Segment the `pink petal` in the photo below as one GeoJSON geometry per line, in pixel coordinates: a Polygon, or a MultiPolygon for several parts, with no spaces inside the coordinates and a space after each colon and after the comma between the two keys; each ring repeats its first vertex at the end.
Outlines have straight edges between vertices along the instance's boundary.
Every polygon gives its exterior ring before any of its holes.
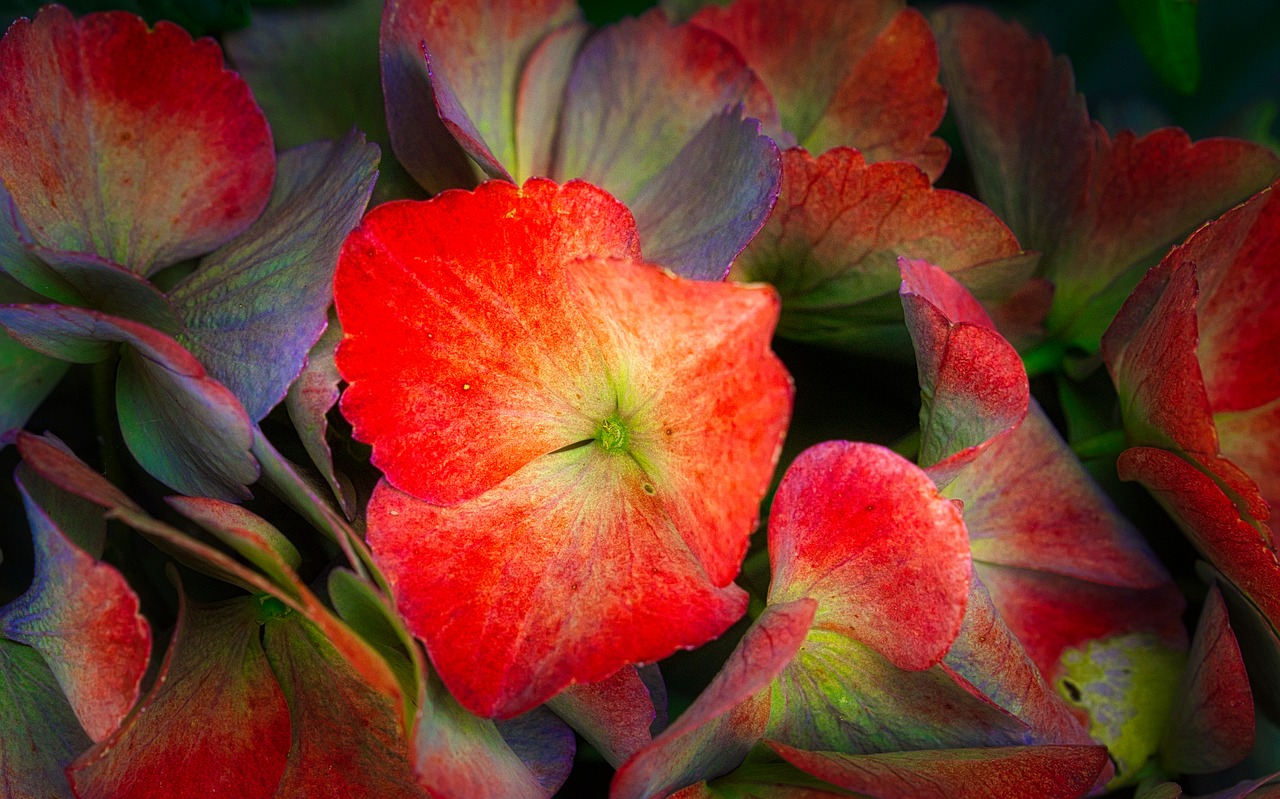
{"type": "Polygon", "coordinates": [[[519,3],[483,2],[461,4],[432,0],[395,0],[384,7],[381,37],[382,70],[391,138],[397,157],[421,184],[434,193],[450,187],[470,187],[475,181],[464,151],[492,174],[526,175],[532,173],[518,166],[516,158],[516,96],[526,62],[542,39],[558,27],[580,17],[576,4],[568,0],[539,0],[519,3]]]}

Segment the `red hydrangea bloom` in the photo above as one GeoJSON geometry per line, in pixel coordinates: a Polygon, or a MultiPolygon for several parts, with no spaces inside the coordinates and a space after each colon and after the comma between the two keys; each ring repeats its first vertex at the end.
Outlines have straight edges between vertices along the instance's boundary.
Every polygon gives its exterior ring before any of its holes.
{"type": "Polygon", "coordinates": [[[627,663],[655,660],[720,635],[746,608],[746,595],[732,584],[780,450],[791,405],[791,380],[768,346],[779,309],[772,288],[687,281],[640,261],[635,223],[625,207],[594,186],[534,179],[519,187],[495,180],[472,192],[449,191],[429,201],[390,203],[372,211],[346,242],[336,278],[336,302],[346,338],[338,350],[337,365],[350,386],[341,404],[358,438],[373,444],[373,460],[387,475],[369,502],[369,542],[411,630],[423,639],[444,682],[467,708],[482,715],[512,715],[540,703],[570,684],[603,679],[627,663]]]}

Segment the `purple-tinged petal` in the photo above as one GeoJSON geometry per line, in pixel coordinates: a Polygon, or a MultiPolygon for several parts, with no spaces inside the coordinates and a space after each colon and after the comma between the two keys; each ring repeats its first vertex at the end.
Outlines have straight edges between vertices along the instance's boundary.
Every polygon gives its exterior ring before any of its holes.
{"type": "Polygon", "coordinates": [[[157,479],[186,494],[244,500],[250,496],[247,486],[258,478],[258,465],[248,450],[253,440],[250,422],[237,399],[226,388],[209,377],[201,364],[175,340],[147,326],[93,311],[69,307],[24,305],[0,307],[0,321],[12,335],[28,346],[53,357],[75,361],[102,360],[121,343],[130,345],[122,354],[117,379],[117,411],[125,443],[141,465],[157,479]]]}
{"type": "Polygon", "coordinates": [[[1253,747],[1255,734],[1253,700],[1245,667],[1221,592],[1215,583],[1209,590],[1188,658],[1187,667],[1180,680],[1177,697],[1161,742],[1160,753],[1162,762],[1174,773],[1210,773],[1223,770],[1243,760],[1253,747]]]}
{"type": "Polygon", "coordinates": [[[626,666],[600,682],[571,686],[548,701],[548,707],[567,722],[616,768],[651,741],[650,727],[654,720],[655,710],[648,690],[634,666],[626,666]]]}
{"type": "Polygon", "coordinates": [[[139,600],[116,568],[100,562],[74,545],[20,486],[34,539],[35,563],[33,581],[27,592],[0,610],[0,632],[7,639],[32,646],[44,656],[86,732],[95,741],[101,741],[116,728],[137,699],[150,653],[150,629],[139,612],[139,600]]]}
{"type": "Polygon", "coordinates": [[[370,687],[318,628],[294,615],[268,620],[263,626],[263,648],[289,705],[292,742],[275,799],[379,799],[387,797],[427,799],[428,793],[417,783],[405,734],[399,722],[398,701],[370,687]]]}
{"type": "Polygon", "coordinates": [[[852,146],[863,152],[869,162],[902,161],[912,162],[934,179],[941,173],[949,153],[945,143],[931,135],[941,121],[946,107],[946,96],[937,82],[939,55],[927,22],[915,10],[903,9],[900,2],[829,3],[822,0],[740,0],[725,8],[708,6],[693,17],[692,24],[714,30],[734,44],[777,99],[783,127],[810,151],[822,152],[838,146],[852,146]]]}
{"type": "Polygon", "coordinates": [[[527,797],[531,799],[544,799],[551,796],[558,786],[545,786],[535,773],[504,740],[494,722],[474,715],[457,703],[433,673],[427,676],[426,690],[414,734],[415,766],[421,782],[432,796],[484,799],[505,799],[509,797],[527,797]]]}
{"type": "Polygon", "coordinates": [[[0,174],[37,242],[52,249],[100,255],[138,274],[149,274],[166,265],[212,250],[246,227],[264,207],[274,173],[274,156],[268,127],[245,82],[223,67],[221,52],[211,38],[194,41],[178,26],[164,21],[149,29],[141,18],[124,12],[95,13],[76,21],[62,6],[47,6],[32,21],[18,20],[0,43],[0,71],[6,75],[0,103],[0,174]]]}
{"type": "Polygon", "coordinates": [[[35,649],[0,638],[0,786],[8,797],[38,797],[50,799],[73,799],[64,769],[76,756],[93,743],[82,729],[60,686],[45,660],[35,649]]]}
{"type": "Polygon", "coordinates": [[[946,486],[956,473],[1002,436],[1008,435],[1026,416],[1030,394],[1027,377],[1018,354],[996,330],[988,315],[968,291],[943,270],[926,262],[899,259],[902,276],[902,303],[917,356],[922,398],[920,459],[940,486],[946,486]]]}
{"type": "Polygon", "coordinates": [[[513,177],[522,182],[530,177],[550,175],[553,171],[556,142],[562,106],[577,55],[591,29],[585,22],[574,20],[547,34],[531,52],[522,74],[517,98],[515,139],[516,155],[513,177]]]}
{"type": "Polygon", "coordinates": [[[395,153],[408,170],[428,191],[473,186],[477,179],[468,155],[494,173],[529,174],[516,160],[516,102],[524,67],[541,40],[559,27],[581,17],[576,4],[567,0],[537,0],[522,3],[478,2],[463,6],[438,0],[393,0],[384,7],[380,44],[389,129],[395,153]]]}
{"type": "Polygon", "coordinates": [[[67,769],[77,796],[83,799],[195,799],[223,793],[246,799],[272,799],[283,773],[290,744],[289,708],[262,649],[258,603],[248,597],[210,606],[188,603],[181,609],[167,656],[149,693],[112,735],[83,754],[67,769]]]}
{"type": "Polygon", "coordinates": [[[840,788],[880,799],[1003,799],[1014,796],[1034,796],[1040,799],[1077,799],[1087,794],[1107,761],[1107,750],[1101,746],[1030,746],[932,750],[863,755],[851,755],[832,752],[808,752],[771,741],[768,745],[793,765],[840,788]]]}
{"type": "Polygon", "coordinates": [[[259,421],[281,400],[302,369],[308,352],[323,332],[332,298],[332,277],[342,243],[365,209],[376,175],[378,149],[353,130],[342,142],[320,142],[283,153],[268,208],[253,226],[201,262],[197,271],[169,292],[186,325],[179,339],[215,378],[238,396],[252,421],[259,421]]]}
{"type": "Polygon", "coordinates": [[[33,292],[63,303],[86,306],[150,325],[173,335],[182,327],[177,312],[161,292],[144,277],[99,255],[89,252],[64,251],[43,246],[35,241],[4,186],[0,184],[0,229],[0,270],[33,292]]]}
{"type": "Polygon", "coordinates": [[[577,59],[568,85],[554,164],[554,174],[560,181],[578,177],[601,187],[629,205],[640,195],[642,188],[662,172],[707,123],[727,107],[744,106],[746,115],[761,120],[766,131],[772,131],[777,118],[771,97],[735,48],[717,34],[689,25],[674,26],[657,10],[606,28],[588,40],[577,59]]]}
{"type": "Polygon", "coordinates": [[[686,711],[650,743],[619,768],[612,781],[610,799],[660,799],[677,790],[727,772],[736,767],[763,735],[769,718],[769,685],[795,656],[811,626],[816,605],[812,600],[804,599],[768,606],[752,625],[715,678],[686,711]]]}
{"type": "Polygon", "coordinates": [[[573,768],[576,745],[575,731],[545,705],[510,719],[493,721],[503,740],[517,756],[542,787],[550,794],[557,792],[568,778],[573,768]]]}
{"type": "MultiPolygon", "coordinates": [[[[901,339],[904,352],[907,345],[895,296],[901,283],[897,258],[924,259],[953,273],[973,289],[1020,334],[1025,332],[1013,313],[1011,287],[1025,286],[1035,266],[1034,256],[1024,254],[1008,228],[986,207],[961,193],[930,188],[926,174],[902,162],[868,164],[860,152],[842,146],[814,157],[799,147],[783,152],[783,178],[778,203],[761,231],[732,266],[732,279],[771,282],[784,298],[780,332],[790,337],[883,352],[886,342],[901,339]]],[[[1021,312],[1027,304],[1016,292],[1021,312]]]]}
{"type": "Polygon", "coordinates": [[[754,119],[741,119],[739,108],[728,108],[709,119],[700,131],[681,149],[677,157],[638,191],[630,203],[640,235],[645,258],[687,278],[719,281],[726,276],[732,262],[764,224],[777,199],[781,178],[781,164],[777,146],[770,138],[760,135],[760,124],[754,119]]]}
{"type": "Polygon", "coordinates": [[[353,487],[335,471],[332,455],[327,438],[328,425],[327,414],[338,403],[341,378],[335,363],[335,351],[342,338],[342,329],[332,314],[324,332],[308,354],[305,365],[286,395],[285,404],[294,427],[312,462],[323,476],[347,517],[354,518],[356,506],[353,487]]]}
{"type": "Polygon", "coordinates": [[[819,601],[814,627],[828,636],[848,639],[873,648],[901,669],[922,670],[940,661],[960,630],[971,573],[967,533],[958,507],[940,496],[926,473],[883,446],[830,441],[805,450],[790,466],[775,496],[769,523],[769,550],[773,576],[768,601],[785,602],[805,597],[819,601]],[[909,631],[900,624],[905,617],[914,620],[909,631]]]}

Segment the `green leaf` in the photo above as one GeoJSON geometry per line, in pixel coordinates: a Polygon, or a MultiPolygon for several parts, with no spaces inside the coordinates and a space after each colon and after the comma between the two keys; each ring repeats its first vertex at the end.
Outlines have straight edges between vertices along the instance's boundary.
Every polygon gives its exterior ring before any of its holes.
{"type": "Polygon", "coordinates": [[[1197,0],[1119,0],[1120,7],[1143,53],[1159,77],[1167,84],[1181,93],[1192,94],[1200,82],[1200,59],[1196,33],[1197,0]]]}

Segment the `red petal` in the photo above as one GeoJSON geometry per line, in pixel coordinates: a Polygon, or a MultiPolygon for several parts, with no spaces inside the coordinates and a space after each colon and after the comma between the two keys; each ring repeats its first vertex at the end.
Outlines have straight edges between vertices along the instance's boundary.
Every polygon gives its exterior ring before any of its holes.
{"type": "Polygon", "coordinates": [[[1274,548],[1269,545],[1270,531],[1262,522],[1251,523],[1243,519],[1237,506],[1213,478],[1174,453],[1151,447],[1135,447],[1121,454],[1117,467],[1121,479],[1141,481],[1170,512],[1194,544],[1216,568],[1255,604],[1274,629],[1280,630],[1280,568],[1274,548]]]}
{"type": "Polygon", "coordinates": [[[426,799],[427,794],[416,782],[408,745],[400,727],[398,704],[363,681],[337,649],[315,628],[296,615],[266,622],[262,641],[290,708],[292,739],[285,770],[273,799],[379,799],[386,797],[426,799]]]}
{"type": "Polygon", "coordinates": [[[899,260],[902,277],[902,301],[917,356],[923,403],[921,411],[921,459],[940,486],[945,486],[963,466],[1019,424],[1027,412],[1030,393],[1026,375],[1017,352],[995,331],[993,323],[973,297],[946,272],[923,261],[899,260]]]}
{"type": "Polygon", "coordinates": [[[223,793],[246,799],[274,798],[290,744],[289,710],[261,646],[255,602],[246,598],[215,606],[192,606],[180,611],[169,652],[150,692],[114,734],[79,757],[67,770],[77,797],[88,799],[197,799],[223,793]]]}
{"type": "Polygon", "coordinates": [[[861,153],[841,146],[815,158],[800,147],[783,153],[783,183],[779,200],[765,226],[733,266],[734,279],[766,281],[777,286],[784,299],[783,331],[792,337],[809,338],[839,322],[845,328],[875,330],[877,345],[883,338],[884,324],[868,304],[892,294],[901,283],[896,259],[902,256],[930,261],[984,290],[984,299],[996,304],[1007,300],[1011,288],[1029,278],[1030,263],[1019,276],[1006,274],[1021,252],[1011,232],[989,209],[964,194],[930,187],[927,177],[911,165],[895,162],[868,164],[861,153]]]}
{"type": "Polygon", "coordinates": [[[188,257],[211,251],[248,225],[265,207],[274,174],[274,157],[269,129],[245,82],[223,67],[221,52],[211,38],[195,41],[174,23],[162,22],[149,30],[141,18],[122,12],[91,14],[77,21],[62,7],[48,6],[32,22],[18,20],[0,44],[0,70],[6,77],[0,95],[0,176],[39,243],[57,250],[95,253],[144,275],[188,257]]]}
{"type": "Polygon", "coordinates": [[[889,450],[875,445],[828,441],[806,450],[792,463],[775,496],[769,526],[770,557],[773,573],[769,598],[770,604],[808,597],[820,601],[814,628],[827,630],[871,646],[902,669],[924,669],[940,661],[960,630],[969,586],[970,564],[967,532],[955,505],[939,496],[933,482],[920,469],[889,450]],[[913,619],[910,634],[904,634],[903,618],[913,619]]]}
{"type": "Polygon", "coordinates": [[[806,0],[741,0],[726,8],[708,5],[691,22],[718,32],[736,45],[778,100],[783,125],[804,146],[818,153],[840,145],[859,148],[869,161],[910,160],[934,178],[941,172],[949,155],[945,144],[930,135],[942,120],[946,97],[937,83],[938,57],[928,24],[915,10],[903,10],[894,2],[848,4],[806,0]]]}
{"type": "Polygon", "coordinates": [[[1127,434],[1133,443],[1173,449],[1193,459],[1240,499],[1242,510],[1260,522],[1267,520],[1270,511],[1252,479],[1219,453],[1218,438],[1196,351],[1199,336],[1196,311],[1198,289],[1196,265],[1169,258],[1151,270],[1128,299],[1103,339],[1103,355],[1120,396],[1127,434]]]}
{"type": "Polygon", "coordinates": [[[562,284],[570,262],[589,255],[637,257],[639,244],[630,212],[599,189],[578,181],[562,187],[536,178],[522,188],[503,182],[487,183],[473,193],[448,192],[430,201],[387,203],[371,211],[345,244],[335,279],[335,302],[346,337],[337,352],[337,367],[350,385],[340,404],[358,439],[373,444],[373,461],[396,487],[433,502],[452,504],[482,494],[535,457],[593,436],[594,426],[612,410],[612,399],[600,397],[600,381],[581,378],[600,358],[584,321],[571,306],[562,284]],[[609,404],[598,418],[582,404],[609,404]]]}
{"type": "Polygon", "coordinates": [[[1074,799],[1086,795],[1107,761],[1107,750],[1101,746],[1045,746],[934,750],[868,755],[851,755],[823,752],[808,752],[770,741],[769,746],[794,765],[810,774],[847,790],[884,799],[1001,799],[1014,796],[1033,796],[1043,799],[1074,799]]]}
{"type": "Polygon", "coordinates": [[[746,610],[746,595],[734,585],[717,589],[673,529],[659,502],[640,489],[643,479],[638,466],[620,474],[586,447],[539,459],[487,494],[452,507],[432,506],[381,483],[369,503],[369,540],[378,564],[387,575],[398,606],[410,629],[424,640],[434,665],[457,700],[479,716],[511,716],[537,705],[572,683],[599,681],[627,663],[659,660],[680,647],[695,647],[720,634],[746,610]]]}
{"type": "Polygon", "coordinates": [[[1255,736],[1253,698],[1241,653],[1229,620],[1222,595],[1215,583],[1211,588],[1205,603],[1188,658],[1187,668],[1180,682],[1178,694],[1160,749],[1163,762],[1178,773],[1210,773],[1223,770],[1243,760],[1253,747],[1255,736]]]}
{"type": "Polygon", "coordinates": [[[1046,680],[1054,684],[1063,673],[1062,654],[1066,649],[1082,649],[1090,642],[1136,633],[1149,633],[1170,649],[1180,650],[1186,647],[1186,634],[1181,622],[1181,613],[1184,603],[1180,592],[1171,582],[1153,589],[1132,589],[1100,585],[1042,572],[977,563],[976,568],[1002,618],[1033,660],[1046,680]]]}
{"type": "Polygon", "coordinates": [[[1035,404],[1017,429],[992,445],[946,487],[947,496],[963,501],[974,559],[978,561],[1057,574],[1091,582],[1129,588],[1155,588],[1168,584],[1170,577],[1137,531],[1115,508],[1077,460],[1039,406],[1035,404]]]}
{"type": "Polygon", "coordinates": [[[33,500],[19,481],[33,533],[35,570],[30,590],[0,610],[0,629],[6,638],[32,646],[44,656],[85,731],[97,742],[115,730],[137,699],[150,654],[151,630],[139,612],[138,598],[118,570],[77,548],[33,500]]]}
{"type": "MultiPolygon", "coordinates": [[[[667,795],[673,790],[692,785],[735,768],[763,735],[770,716],[769,686],[793,658],[803,644],[812,625],[815,608],[814,600],[802,599],[795,602],[769,605],[747,632],[709,686],[673,724],[621,767],[613,778],[611,799],[644,799],[667,795]]],[[[702,796],[695,789],[690,796],[702,796]]]]}

